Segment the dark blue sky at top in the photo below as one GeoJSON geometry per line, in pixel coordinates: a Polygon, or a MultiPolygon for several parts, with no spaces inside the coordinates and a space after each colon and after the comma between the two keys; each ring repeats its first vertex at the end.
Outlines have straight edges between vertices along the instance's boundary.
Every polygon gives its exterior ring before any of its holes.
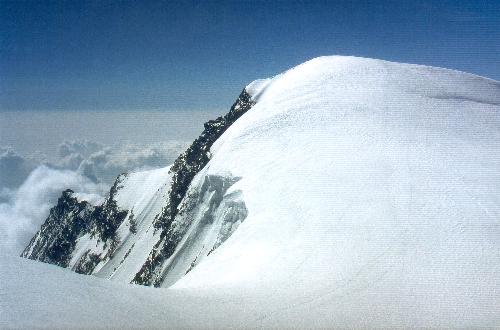
{"type": "Polygon", "coordinates": [[[12,1],[1,1],[0,6],[0,110],[161,110],[170,111],[206,109],[227,109],[245,85],[254,79],[272,76],[314,57],[333,54],[352,55],[451,68],[474,73],[500,80],[500,1],[326,1],[182,2],[160,1],[12,1]]]}

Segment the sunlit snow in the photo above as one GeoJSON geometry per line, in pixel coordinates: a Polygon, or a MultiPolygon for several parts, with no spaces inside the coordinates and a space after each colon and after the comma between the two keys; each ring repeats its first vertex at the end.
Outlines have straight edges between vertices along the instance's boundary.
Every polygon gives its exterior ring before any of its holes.
{"type": "MultiPolygon", "coordinates": [[[[500,325],[500,162],[500,82],[452,70],[351,57],[332,56],[316,58],[271,79],[255,81],[246,88],[257,103],[227,130],[211,149],[212,159],[191,183],[191,187],[200,186],[207,176],[239,177],[226,193],[239,192],[248,212],[247,217],[228,239],[169,289],[136,288],[93,278],[84,278],[53,267],[15,260],[2,283],[2,305],[19,295],[22,299],[9,306],[2,306],[10,326],[42,325],[63,327],[73,324],[84,327],[113,325],[148,327],[377,327],[492,327],[500,325]],[[64,295],[81,297],[63,304],[59,301],[64,295]]],[[[137,191],[124,191],[118,200],[138,214],[154,196],[137,191]]],[[[158,170],[158,179],[169,181],[167,173],[158,170]]],[[[151,245],[146,243],[140,255],[144,259],[151,245]]],[[[112,277],[113,269],[104,267],[101,271],[112,277]]],[[[122,272],[127,280],[133,273],[122,272]]]]}

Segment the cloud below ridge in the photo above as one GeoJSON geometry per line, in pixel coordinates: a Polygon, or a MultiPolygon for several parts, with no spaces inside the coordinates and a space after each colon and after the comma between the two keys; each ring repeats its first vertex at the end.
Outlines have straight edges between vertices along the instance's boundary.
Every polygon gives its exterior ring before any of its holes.
{"type": "Polygon", "coordinates": [[[39,228],[47,216],[49,210],[54,204],[60,195],[62,190],[69,188],[84,194],[88,198],[90,202],[97,202],[101,197],[104,187],[93,182],[74,171],[54,169],[48,167],[44,165],[41,165],[31,172],[23,184],[14,192],[12,192],[8,201],[0,204],[0,235],[2,243],[2,252],[6,252],[10,254],[19,254],[28,243],[30,239],[39,228]]]}
{"type": "Polygon", "coordinates": [[[37,161],[30,157],[25,157],[10,148],[0,147],[0,238],[2,242],[1,250],[8,254],[19,255],[48,215],[49,210],[56,202],[62,191],[69,188],[73,190],[90,202],[96,202],[102,199],[118,174],[123,173],[162,167],[170,165],[188,144],[180,141],[172,141],[150,145],[128,144],[115,147],[111,147],[87,140],[65,141],[57,147],[57,159],[37,161]]]}

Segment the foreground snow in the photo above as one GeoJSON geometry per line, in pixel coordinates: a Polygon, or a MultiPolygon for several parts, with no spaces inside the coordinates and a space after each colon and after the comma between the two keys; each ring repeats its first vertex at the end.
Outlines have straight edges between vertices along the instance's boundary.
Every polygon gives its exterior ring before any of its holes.
{"type": "MultiPolygon", "coordinates": [[[[374,326],[491,327],[500,325],[500,196],[500,82],[452,70],[349,57],[323,57],[309,61],[274,78],[256,81],[246,88],[256,104],[230,127],[211,148],[212,158],[191,183],[192,196],[202,196],[191,212],[178,219],[193,228],[178,250],[172,279],[163,283],[166,287],[180,278],[170,289],[137,288],[92,278],[81,278],[66,271],[15,259],[5,276],[5,301],[16,301],[6,309],[12,326],[28,326],[35,320],[45,320],[53,325],[171,327],[331,327],[374,326]],[[235,178],[223,197],[237,196],[246,216],[223,242],[184,276],[175,267],[177,263],[182,271],[200,251],[207,252],[204,243],[218,241],[219,226],[215,232],[198,230],[212,198],[202,190],[207,178],[235,178]],[[34,316],[28,320],[22,314],[27,310],[34,316]]],[[[134,257],[129,271],[101,269],[103,277],[128,280],[139,264],[134,257]]],[[[139,208],[141,202],[125,198],[136,194],[127,192],[122,203],[139,208]]],[[[139,260],[148,252],[142,249],[139,260]]]]}
{"type": "Polygon", "coordinates": [[[476,305],[495,293],[483,292],[485,298],[471,300],[470,293],[463,292],[463,302],[457,301],[453,306],[424,304],[417,303],[418,297],[406,304],[399,304],[400,300],[393,301],[387,300],[385,305],[378,304],[380,298],[375,294],[377,289],[384,285],[385,280],[374,281],[369,285],[345,292],[345,288],[327,288],[321,292],[305,288],[278,295],[275,290],[256,287],[252,291],[205,288],[198,290],[161,289],[123,284],[90,276],[76,274],[66,269],[21,258],[1,256],[0,261],[2,268],[0,276],[0,328],[178,328],[269,328],[356,327],[423,326],[446,327],[494,327],[500,325],[500,317],[494,305],[486,309],[484,304],[476,305]],[[457,312],[459,305],[469,308],[466,314],[457,312]],[[439,313],[448,310],[447,316],[454,315],[454,319],[439,313]]]}

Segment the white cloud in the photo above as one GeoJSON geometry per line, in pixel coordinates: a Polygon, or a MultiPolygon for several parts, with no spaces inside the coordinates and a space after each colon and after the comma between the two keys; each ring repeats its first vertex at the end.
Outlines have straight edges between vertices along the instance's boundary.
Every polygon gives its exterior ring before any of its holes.
{"type": "Polygon", "coordinates": [[[64,189],[71,188],[83,198],[91,198],[94,193],[106,193],[118,174],[170,165],[175,159],[200,132],[205,121],[215,116],[215,111],[201,111],[181,112],[157,111],[151,112],[137,111],[111,112],[107,111],[85,112],[31,111],[33,112],[5,112],[0,121],[0,142],[13,148],[0,147],[0,231],[1,249],[5,246],[15,254],[19,254],[37,230],[48,214],[48,210],[53,206],[64,189]],[[76,140],[67,141],[68,137],[76,140]]]}
{"type": "Polygon", "coordinates": [[[187,145],[181,142],[168,142],[170,143],[159,144],[154,146],[134,145],[128,144],[115,149],[107,147],[93,153],[84,159],[80,164],[78,168],[78,172],[94,181],[100,181],[108,183],[112,182],[117,175],[121,173],[163,167],[172,164],[175,159],[187,145]]]}
{"type": "Polygon", "coordinates": [[[2,250],[12,254],[20,254],[31,238],[46,218],[49,210],[55,203],[63,190],[69,188],[84,194],[91,201],[99,199],[105,188],[104,186],[95,184],[88,179],[73,171],[55,169],[42,165],[31,172],[27,179],[15,192],[11,194],[8,202],[0,204],[0,235],[2,243],[2,250]]]}
{"type": "Polygon", "coordinates": [[[95,142],[87,140],[79,140],[75,141],[65,141],[57,147],[57,151],[58,155],[62,158],[69,156],[73,154],[79,154],[87,156],[104,148],[102,144],[95,142]]]}
{"type": "Polygon", "coordinates": [[[31,238],[37,231],[48,215],[50,208],[54,206],[62,191],[69,188],[73,190],[82,198],[91,202],[105,194],[118,174],[166,166],[172,163],[181,151],[187,147],[186,143],[175,141],[152,145],[127,144],[112,148],[98,143],[86,140],[78,141],[65,141],[58,146],[58,156],[55,160],[49,161],[45,160],[38,164],[33,159],[24,157],[10,149],[0,147],[0,238],[2,242],[2,248],[10,254],[20,254],[31,238]]]}
{"type": "Polygon", "coordinates": [[[58,159],[51,161],[46,161],[38,165],[32,159],[23,157],[10,149],[0,147],[0,237],[4,250],[11,254],[20,254],[31,238],[37,231],[48,215],[49,209],[54,206],[62,191],[69,188],[73,190],[81,197],[92,202],[105,194],[119,173],[129,172],[167,166],[172,163],[180,152],[186,147],[186,143],[174,141],[150,146],[128,144],[113,148],[90,141],[82,141],[65,141],[58,146],[58,159]]]}
{"type": "Polygon", "coordinates": [[[65,141],[57,147],[57,159],[36,161],[32,158],[22,156],[10,148],[0,147],[0,202],[5,201],[5,197],[10,190],[14,190],[21,185],[36,167],[43,164],[50,168],[64,170],[74,170],[95,182],[100,182],[110,185],[114,182],[115,177],[124,172],[130,172],[147,169],[163,167],[171,164],[175,159],[187,146],[187,142],[173,141],[152,145],[130,144],[111,147],[98,143],[86,140],[65,141]]]}
{"type": "MultiPolygon", "coordinates": [[[[0,189],[12,189],[18,187],[25,179],[29,174],[36,166],[35,162],[31,160],[20,155],[13,150],[9,148],[5,148],[0,146],[0,189]]],[[[0,193],[0,202],[2,201],[2,197],[0,193]]]]}

